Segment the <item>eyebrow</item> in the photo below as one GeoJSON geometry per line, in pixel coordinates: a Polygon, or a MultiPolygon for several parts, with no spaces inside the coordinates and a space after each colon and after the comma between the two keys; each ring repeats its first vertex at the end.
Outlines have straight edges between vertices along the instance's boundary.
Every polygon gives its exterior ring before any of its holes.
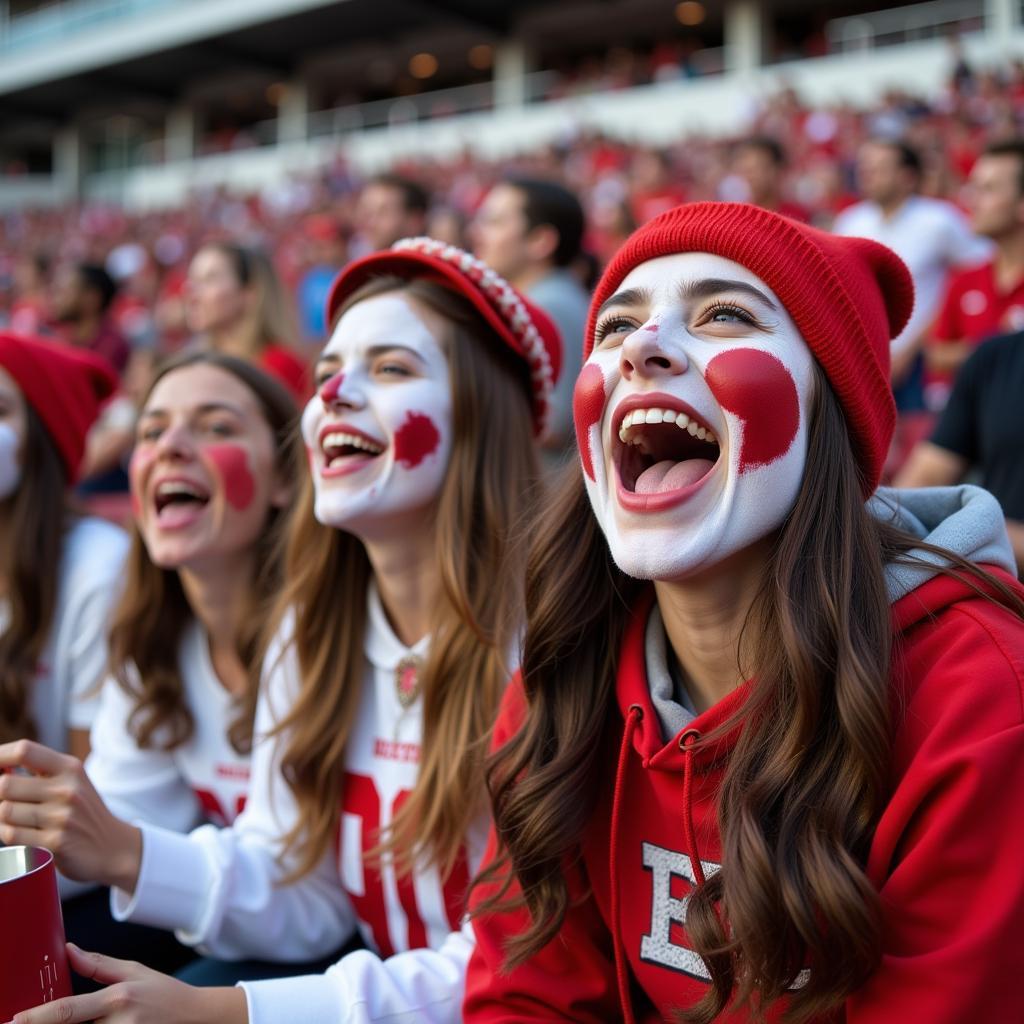
{"type": "Polygon", "coordinates": [[[649,289],[639,288],[629,288],[614,294],[602,303],[595,316],[599,316],[608,308],[619,305],[626,306],[637,306],[651,303],[652,293],[649,289]]]}
{"type": "MultiPolygon", "coordinates": [[[[724,292],[731,292],[745,294],[757,300],[773,311],[777,311],[777,305],[763,291],[743,281],[720,278],[708,278],[699,280],[682,282],[679,287],[680,298],[684,301],[699,301],[724,292]]],[[[616,293],[599,306],[596,316],[600,316],[605,310],[613,306],[623,306],[630,307],[648,305],[652,302],[652,293],[649,289],[639,288],[629,288],[616,293]]]]}
{"type": "Polygon", "coordinates": [[[742,281],[717,278],[707,278],[695,281],[683,282],[679,288],[680,298],[684,301],[698,301],[725,292],[731,292],[745,294],[757,300],[773,311],[777,311],[777,305],[763,292],[754,286],[742,281]]]}
{"type": "MultiPolygon", "coordinates": [[[[421,364],[425,363],[424,357],[417,350],[397,342],[386,344],[380,344],[369,347],[366,351],[366,355],[371,359],[392,351],[399,350],[407,353],[416,358],[421,364]]],[[[317,363],[328,361],[338,361],[343,358],[338,352],[324,352],[317,358],[317,363]]]]}
{"type": "MultiPolygon", "coordinates": [[[[196,414],[202,415],[214,412],[227,411],[240,418],[245,418],[245,412],[239,407],[231,403],[223,402],[209,402],[201,405],[194,410],[196,414]]],[[[160,408],[144,409],[139,418],[170,415],[168,410],[160,408]]]]}

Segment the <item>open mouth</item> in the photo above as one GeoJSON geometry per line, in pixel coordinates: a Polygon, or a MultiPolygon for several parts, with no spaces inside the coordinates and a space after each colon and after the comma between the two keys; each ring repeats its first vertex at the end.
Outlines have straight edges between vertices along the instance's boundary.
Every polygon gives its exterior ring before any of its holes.
{"type": "Polygon", "coordinates": [[[160,482],[155,489],[153,499],[157,522],[164,528],[173,528],[187,525],[197,518],[210,501],[210,493],[201,486],[185,480],[168,480],[160,482]]]}
{"type": "Polygon", "coordinates": [[[617,431],[620,444],[616,446],[616,460],[621,494],[643,496],[645,506],[650,506],[649,496],[681,496],[709,474],[720,458],[721,450],[717,438],[710,428],[696,417],[678,409],[652,406],[630,409],[620,420],[617,431]]]}
{"type": "Polygon", "coordinates": [[[370,460],[377,458],[386,450],[386,446],[364,433],[355,431],[350,428],[340,429],[335,427],[325,429],[320,435],[320,444],[324,459],[324,468],[339,473],[360,468],[370,460]]]}

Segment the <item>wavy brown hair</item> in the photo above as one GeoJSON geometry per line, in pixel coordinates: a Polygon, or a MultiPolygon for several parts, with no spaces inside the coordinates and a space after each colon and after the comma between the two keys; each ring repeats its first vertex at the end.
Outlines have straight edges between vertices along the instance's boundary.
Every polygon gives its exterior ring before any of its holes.
{"type": "Polygon", "coordinates": [[[67,482],[61,459],[50,437],[31,405],[26,401],[26,429],[20,461],[26,470],[18,488],[0,507],[5,522],[4,533],[7,542],[0,554],[0,573],[9,610],[9,624],[0,638],[0,742],[39,735],[30,710],[30,693],[39,660],[49,636],[57,603],[63,543],[70,516],[66,494],[67,482]]]}
{"type": "MultiPolygon", "coordinates": [[[[891,666],[896,654],[883,568],[888,563],[917,564],[913,550],[943,554],[949,565],[939,569],[1024,616],[1024,604],[1008,586],[970,563],[876,519],[867,511],[843,413],[821,373],[811,420],[806,472],[794,508],[776,536],[740,640],[738,666],[753,681],[750,697],[738,714],[699,742],[706,746],[742,724],[717,799],[723,868],[694,890],[687,910],[687,935],[711,974],[711,988],[696,1006],[679,1010],[678,1020],[706,1024],[732,1003],[759,1019],[776,1000],[788,996],[787,1020],[804,1021],[834,1009],[862,984],[879,962],[881,946],[879,897],[863,870],[878,820],[886,802],[891,744],[891,666]],[[810,968],[807,984],[790,992],[803,968],[810,968]]],[[[527,628],[522,669],[527,710],[521,730],[490,759],[487,775],[502,853],[478,881],[499,886],[475,911],[480,916],[524,903],[532,922],[507,947],[507,968],[523,963],[556,935],[569,905],[563,866],[579,854],[579,842],[596,803],[595,785],[619,722],[614,696],[618,654],[629,613],[644,586],[616,569],[590,508],[576,467],[529,559],[526,590],[527,628]],[[522,898],[508,894],[513,878],[521,885],[522,898]]]]}
{"type": "MultiPolygon", "coordinates": [[[[351,297],[340,313],[368,297],[399,291],[446,320],[448,336],[441,339],[448,355],[453,405],[453,444],[435,518],[437,592],[429,652],[422,670],[423,735],[417,783],[378,849],[390,849],[400,872],[408,872],[420,856],[446,876],[457,861],[469,826],[487,805],[482,776],[487,740],[509,672],[509,656],[516,648],[522,621],[522,558],[512,536],[524,528],[538,472],[532,443],[528,377],[524,364],[511,355],[465,298],[437,284],[386,277],[371,281],[351,297]]],[[[308,478],[289,530],[285,583],[274,619],[278,625],[294,612],[293,643],[301,670],[299,696],[277,730],[287,738],[281,768],[297,800],[300,815],[285,844],[296,855],[294,878],[311,870],[330,847],[338,832],[346,749],[365,681],[366,594],[373,574],[363,543],[350,533],[321,524],[313,516],[313,487],[308,478]]]]}
{"type": "MultiPolygon", "coordinates": [[[[193,712],[187,705],[178,661],[181,638],[193,615],[177,571],[156,566],[150,558],[137,525],[132,524],[124,590],[113,617],[109,638],[110,672],[134,703],[128,722],[129,731],[140,748],[174,749],[188,741],[194,730],[193,712]]],[[[285,518],[281,510],[271,507],[265,528],[257,540],[252,585],[248,590],[237,641],[238,655],[249,674],[249,686],[237,701],[237,714],[228,734],[237,752],[250,750],[261,654],[261,626],[282,579],[277,537],[285,518]]],[[[233,375],[255,396],[275,441],[276,469],[283,480],[295,484],[301,464],[301,447],[295,426],[296,407],[289,393],[278,381],[246,361],[220,353],[205,351],[172,358],[158,369],[144,399],[143,406],[159,381],[170,373],[193,366],[211,366],[233,375]]]]}

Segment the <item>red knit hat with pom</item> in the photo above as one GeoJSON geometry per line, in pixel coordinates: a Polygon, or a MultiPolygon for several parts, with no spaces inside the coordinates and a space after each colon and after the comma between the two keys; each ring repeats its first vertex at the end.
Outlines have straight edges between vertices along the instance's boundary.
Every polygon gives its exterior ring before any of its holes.
{"type": "Polygon", "coordinates": [[[562,360],[562,342],[559,332],[549,317],[514,288],[502,277],[473,255],[455,246],[427,237],[402,239],[390,249],[378,251],[352,263],[341,272],[333,283],[327,299],[326,320],[330,326],[337,311],[348,297],[374,277],[394,275],[406,279],[425,279],[434,281],[462,295],[475,307],[495,333],[527,365],[530,375],[534,431],[542,437],[549,421],[551,394],[560,372],[562,360]]]}
{"type": "Polygon", "coordinates": [[[100,357],[55,341],[33,338],[0,330],[0,365],[13,379],[49,434],[63,462],[69,484],[75,481],[85,448],[86,437],[103,404],[116,388],[119,381],[111,367],[100,357]]]}
{"type": "Polygon", "coordinates": [[[878,486],[895,425],[895,407],[890,384],[890,340],[898,335],[910,317],[914,300],[913,282],[903,261],[885,246],[863,238],[835,236],[758,207],[736,203],[703,202],[681,205],[651,220],[628,239],[606,268],[592,299],[584,343],[584,360],[592,350],[597,312],[635,266],[658,257],[685,252],[707,252],[737,262],[764,280],[781,300],[828,379],[841,404],[868,495],[878,486]]]}

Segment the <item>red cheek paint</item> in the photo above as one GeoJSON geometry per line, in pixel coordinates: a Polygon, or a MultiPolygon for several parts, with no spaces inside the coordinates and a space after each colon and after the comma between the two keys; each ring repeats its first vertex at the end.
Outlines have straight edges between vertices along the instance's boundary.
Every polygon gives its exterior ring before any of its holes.
{"type": "Polygon", "coordinates": [[[579,452],[585,473],[591,480],[595,480],[590,442],[590,432],[592,427],[600,421],[605,402],[605,383],[603,373],[596,363],[588,363],[582,369],[575,384],[573,398],[573,414],[579,452]]]}
{"type": "Polygon", "coordinates": [[[398,463],[409,469],[415,468],[427,457],[436,451],[440,442],[440,433],[434,423],[427,415],[416,412],[409,412],[395,435],[395,456],[398,463]]]}
{"type": "Polygon", "coordinates": [[[327,380],[320,389],[319,394],[322,401],[326,404],[330,404],[337,400],[341,388],[344,382],[344,372],[338,372],[327,380]]]}
{"type": "Polygon", "coordinates": [[[249,507],[255,495],[255,482],[249,468],[247,451],[239,445],[225,443],[206,446],[203,452],[213,464],[223,482],[227,501],[237,510],[242,511],[249,507]]]}
{"type": "Polygon", "coordinates": [[[781,361],[768,353],[759,350],[740,348],[724,352],[714,357],[707,366],[705,378],[718,403],[743,421],[744,426],[739,468],[741,472],[770,464],[787,453],[795,438],[800,420],[799,398],[794,380],[781,361]]]}

